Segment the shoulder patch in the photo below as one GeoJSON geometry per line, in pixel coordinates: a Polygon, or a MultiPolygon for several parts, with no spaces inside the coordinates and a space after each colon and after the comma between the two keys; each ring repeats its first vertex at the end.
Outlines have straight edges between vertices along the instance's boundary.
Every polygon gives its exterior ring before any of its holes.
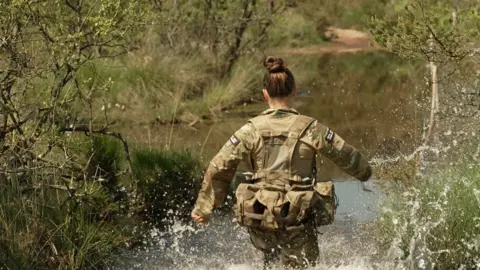
{"type": "Polygon", "coordinates": [[[240,140],[234,135],[233,134],[230,138],[230,142],[235,146],[237,146],[240,142],[240,140]]]}
{"type": "Polygon", "coordinates": [[[332,144],[334,140],[335,136],[335,133],[330,129],[329,128],[326,134],[325,139],[328,143],[332,144]]]}

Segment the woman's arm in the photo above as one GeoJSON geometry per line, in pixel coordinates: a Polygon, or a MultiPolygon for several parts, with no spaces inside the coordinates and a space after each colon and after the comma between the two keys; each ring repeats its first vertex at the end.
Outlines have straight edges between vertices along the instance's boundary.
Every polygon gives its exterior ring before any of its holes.
{"type": "Polygon", "coordinates": [[[226,196],[229,186],[238,166],[242,160],[249,156],[250,152],[258,139],[254,131],[254,127],[250,124],[246,124],[234,134],[212,160],[204,176],[203,182],[192,215],[202,217],[206,222],[214,209],[222,204],[226,196]]]}
{"type": "Polygon", "coordinates": [[[357,150],[352,146],[346,142],[337,134],[327,127],[316,121],[310,127],[306,134],[312,139],[313,144],[322,155],[328,158],[336,164],[340,168],[347,173],[361,181],[366,181],[372,176],[372,170],[366,158],[357,150]]]}

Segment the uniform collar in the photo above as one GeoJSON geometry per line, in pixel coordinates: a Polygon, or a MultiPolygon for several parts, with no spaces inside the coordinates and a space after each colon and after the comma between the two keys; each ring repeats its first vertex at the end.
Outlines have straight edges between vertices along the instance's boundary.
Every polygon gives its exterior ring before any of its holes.
{"type": "Polygon", "coordinates": [[[277,109],[271,108],[266,110],[259,114],[262,115],[273,114],[278,111],[281,112],[286,112],[295,114],[299,114],[295,109],[291,108],[287,108],[277,109]]]}

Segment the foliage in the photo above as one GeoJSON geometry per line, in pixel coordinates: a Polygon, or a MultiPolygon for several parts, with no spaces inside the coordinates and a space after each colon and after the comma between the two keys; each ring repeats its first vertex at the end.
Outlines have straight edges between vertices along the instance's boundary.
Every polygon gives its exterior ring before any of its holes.
{"type": "Polygon", "coordinates": [[[478,3],[474,1],[457,1],[459,5],[454,5],[455,1],[419,0],[400,1],[405,8],[399,10],[396,16],[389,14],[383,18],[373,18],[370,23],[371,31],[377,42],[389,50],[403,57],[411,59],[426,59],[440,64],[459,63],[479,52],[476,48],[479,42],[480,34],[477,30],[480,25],[480,16],[478,12],[478,3]]]}
{"type": "Polygon", "coordinates": [[[224,110],[229,109],[237,105],[248,103],[260,94],[261,84],[261,77],[264,72],[259,64],[251,58],[243,58],[238,60],[237,64],[232,68],[231,75],[213,83],[204,89],[201,103],[196,99],[185,100],[184,109],[185,111],[190,112],[196,115],[205,116],[211,113],[215,114],[224,110]]]}
{"type": "Polygon", "coordinates": [[[279,17],[276,19],[269,32],[268,39],[268,45],[275,48],[282,47],[293,48],[318,44],[322,43],[327,39],[324,34],[326,30],[326,24],[316,21],[319,19],[311,20],[299,12],[291,11],[285,13],[285,16],[279,17]]]}
{"type": "Polygon", "coordinates": [[[154,225],[168,226],[176,220],[186,220],[190,219],[190,213],[193,208],[199,188],[200,180],[199,182],[201,164],[198,158],[190,152],[186,151],[177,152],[173,151],[138,150],[133,153],[133,166],[135,175],[139,180],[139,192],[141,193],[146,216],[154,225]]]}
{"type": "Polygon", "coordinates": [[[98,268],[108,264],[107,258],[115,247],[125,241],[120,230],[112,224],[120,224],[115,214],[123,207],[100,183],[99,176],[118,177],[118,150],[112,150],[104,138],[92,137],[93,133],[114,137],[122,142],[128,161],[128,147],[119,133],[107,131],[111,124],[106,113],[102,117],[106,118],[103,125],[99,124],[92,111],[97,92],[108,90],[111,86],[111,80],[99,81],[96,73],[79,79],[78,70],[95,60],[115,57],[132,50],[139,37],[138,33],[144,28],[144,7],[142,2],[104,0],[94,1],[18,1],[9,0],[0,2],[0,129],[0,183],[2,190],[0,209],[2,223],[1,236],[2,262],[7,268],[20,269],[61,269],[98,268]],[[91,140],[86,143],[76,135],[86,133],[91,140]],[[85,153],[85,144],[89,144],[90,156],[85,153]],[[97,173],[93,168],[101,168],[103,172],[97,173]]]}
{"type": "Polygon", "coordinates": [[[277,48],[281,47],[292,48],[309,46],[321,44],[335,37],[328,34],[329,27],[334,27],[356,29],[364,29],[368,28],[369,19],[373,16],[385,14],[388,1],[368,0],[341,0],[337,1],[321,0],[291,0],[287,2],[285,11],[275,16],[273,23],[268,32],[268,46],[271,48],[277,48]]]}
{"type": "Polygon", "coordinates": [[[329,26],[333,26],[343,28],[364,29],[368,27],[368,21],[370,17],[377,15],[385,14],[387,10],[387,4],[391,1],[383,0],[340,0],[336,1],[324,0],[295,0],[294,7],[295,12],[303,16],[305,20],[310,22],[315,26],[318,31],[319,35],[323,35],[324,30],[329,26]]]}
{"type": "Polygon", "coordinates": [[[479,206],[480,202],[479,192],[480,188],[480,169],[477,165],[469,166],[464,165],[431,175],[422,181],[418,181],[412,186],[407,189],[401,189],[393,190],[384,203],[378,229],[381,235],[379,240],[383,247],[397,257],[399,263],[418,267],[422,259],[424,264],[435,265],[441,269],[474,269],[480,261],[480,210],[479,206]]]}
{"type": "Polygon", "coordinates": [[[236,61],[239,57],[261,47],[267,36],[267,31],[272,22],[274,14],[283,9],[283,1],[271,1],[242,0],[224,1],[200,0],[187,0],[183,1],[164,1],[156,14],[158,29],[158,43],[182,54],[191,54],[200,51],[210,54],[215,60],[217,71],[222,77],[228,75],[236,61]]]}
{"type": "Polygon", "coordinates": [[[120,141],[109,136],[95,135],[91,137],[91,144],[89,144],[86,158],[88,158],[88,174],[90,179],[94,179],[103,183],[111,189],[117,185],[118,183],[117,175],[121,173],[121,168],[124,167],[124,151],[120,141]]]}
{"type": "Polygon", "coordinates": [[[112,203],[111,199],[102,197],[102,187],[97,183],[89,183],[76,189],[58,185],[52,176],[41,176],[31,169],[28,174],[37,184],[26,186],[22,183],[22,179],[13,174],[8,176],[8,181],[2,176],[0,192],[0,267],[8,269],[100,269],[111,264],[110,258],[113,251],[121,244],[128,240],[130,226],[120,220],[110,221],[111,217],[106,214],[92,215],[99,209],[108,209],[112,203]]]}
{"type": "Polygon", "coordinates": [[[166,55],[170,51],[159,48],[153,49],[141,49],[131,54],[120,62],[102,61],[88,67],[81,71],[83,77],[94,71],[102,78],[111,78],[113,83],[110,90],[101,94],[97,100],[99,108],[104,104],[110,120],[120,124],[128,125],[133,122],[137,124],[156,123],[164,124],[173,122],[191,123],[207,118],[215,118],[220,115],[223,110],[229,109],[237,105],[249,102],[260,92],[261,76],[264,71],[259,63],[257,55],[248,57],[241,57],[233,67],[230,75],[220,78],[213,68],[214,64],[211,58],[201,54],[190,56],[175,54],[166,55]]]}
{"type": "MultiPolygon", "coordinates": [[[[79,123],[79,113],[91,116],[92,96],[95,91],[108,89],[109,82],[99,85],[94,76],[79,81],[75,75],[79,69],[94,59],[112,57],[131,50],[134,33],[142,28],[139,14],[143,14],[140,5],[130,1],[120,1],[102,0],[93,2],[81,1],[73,3],[66,1],[1,1],[0,6],[0,36],[4,37],[0,44],[0,121],[0,136],[2,143],[1,153],[3,157],[14,154],[19,162],[25,164],[33,160],[45,160],[62,164],[62,160],[58,162],[59,155],[54,155],[54,151],[68,152],[68,147],[62,135],[63,131],[77,131],[79,124],[84,126],[78,129],[93,131],[92,123],[79,123]]],[[[62,167],[69,171],[75,167],[73,156],[67,156],[66,163],[62,167]]],[[[101,131],[106,131],[106,126],[101,131]]]]}

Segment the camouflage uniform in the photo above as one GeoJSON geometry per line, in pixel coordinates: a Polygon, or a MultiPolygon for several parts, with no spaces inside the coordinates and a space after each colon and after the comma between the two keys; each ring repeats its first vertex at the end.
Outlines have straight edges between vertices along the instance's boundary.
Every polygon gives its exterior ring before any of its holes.
{"type": "MultiPolygon", "coordinates": [[[[331,130],[314,119],[304,116],[300,116],[294,109],[268,109],[250,121],[236,132],[212,160],[208,168],[193,212],[200,216],[208,219],[213,209],[223,203],[231,181],[240,162],[244,161],[252,171],[262,175],[267,174],[286,175],[286,186],[290,180],[294,183],[299,183],[300,179],[311,177],[317,152],[331,160],[344,171],[362,181],[368,180],[371,175],[371,169],[366,159],[354,148],[348,144],[331,130]],[[276,144],[282,147],[268,148],[271,144],[276,144]],[[289,155],[289,158],[278,158],[289,155]],[[266,141],[266,136],[272,138],[266,141]],[[281,148],[287,145],[291,148],[281,148]]],[[[302,229],[293,231],[279,230],[267,230],[259,228],[249,228],[250,237],[254,246],[265,253],[265,258],[267,262],[274,259],[277,255],[281,255],[284,265],[288,267],[303,267],[309,265],[314,265],[319,253],[313,222],[307,221],[302,229]]]]}

